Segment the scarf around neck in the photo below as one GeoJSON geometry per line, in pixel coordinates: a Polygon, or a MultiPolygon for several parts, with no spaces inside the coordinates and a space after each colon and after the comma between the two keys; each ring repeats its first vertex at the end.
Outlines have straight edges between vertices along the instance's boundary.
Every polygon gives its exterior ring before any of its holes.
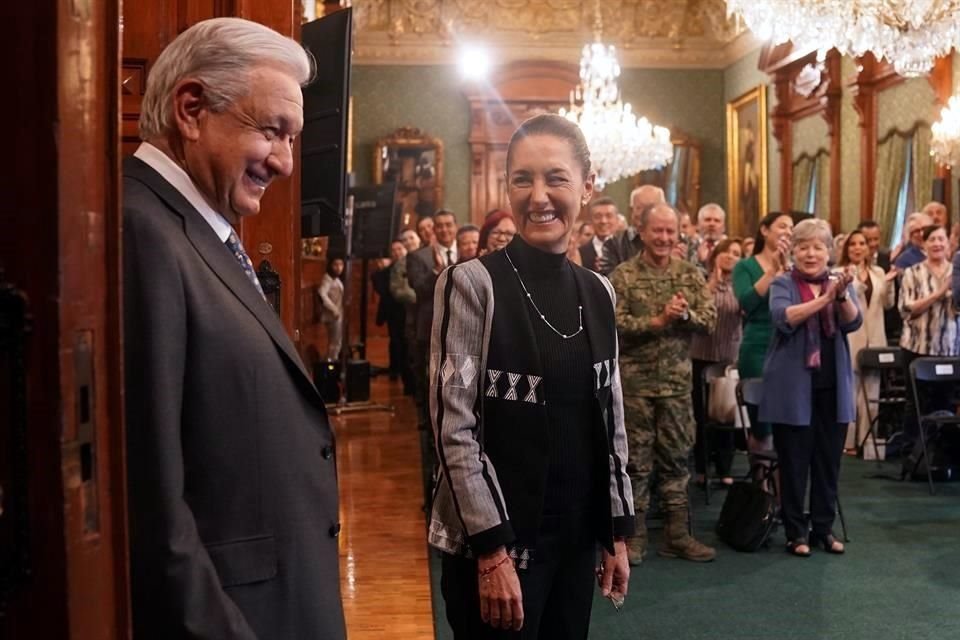
{"type": "MultiPolygon", "coordinates": [[[[820,341],[821,333],[828,338],[833,338],[836,330],[834,319],[834,303],[831,302],[816,314],[811,315],[805,322],[805,366],[810,369],[819,369],[821,364],[821,356],[820,341]]],[[[829,271],[825,270],[816,276],[809,276],[800,272],[795,266],[791,271],[791,277],[798,287],[802,304],[816,299],[810,284],[819,284],[821,295],[824,290],[829,279],[829,271]]]]}

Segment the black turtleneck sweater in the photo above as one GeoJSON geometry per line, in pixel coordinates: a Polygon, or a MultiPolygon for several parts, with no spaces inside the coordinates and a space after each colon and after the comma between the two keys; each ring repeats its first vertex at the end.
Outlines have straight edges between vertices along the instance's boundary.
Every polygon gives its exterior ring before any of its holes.
{"type": "Polygon", "coordinates": [[[595,443],[591,431],[594,382],[590,344],[586,329],[572,338],[564,339],[550,328],[540,316],[541,312],[560,333],[570,335],[576,333],[581,322],[580,300],[572,266],[564,254],[551,254],[536,249],[517,236],[506,249],[522,281],[540,313],[528,301],[526,307],[538,347],[544,378],[545,401],[550,428],[548,481],[544,503],[544,526],[549,529],[552,522],[575,520],[582,522],[589,518],[590,500],[594,494],[596,475],[593,471],[595,443]]]}

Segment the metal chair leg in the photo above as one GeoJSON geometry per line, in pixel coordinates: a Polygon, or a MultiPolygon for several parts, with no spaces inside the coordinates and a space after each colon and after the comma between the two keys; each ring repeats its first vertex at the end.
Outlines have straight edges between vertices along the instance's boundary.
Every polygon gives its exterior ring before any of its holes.
{"type": "Polygon", "coordinates": [[[870,428],[867,434],[859,444],[860,449],[865,448],[867,438],[871,437],[875,453],[875,457],[878,467],[882,467],[882,462],[879,456],[879,450],[877,444],[875,431],[879,423],[879,403],[878,408],[877,416],[873,416],[870,407],[870,400],[867,396],[865,383],[863,374],[861,372],[860,381],[861,393],[864,399],[864,403],[870,428]]]}
{"type": "Polygon", "coordinates": [[[840,499],[838,494],[836,501],[837,513],[840,520],[842,530],[844,542],[850,542],[846,522],[843,511],[840,499]]]}
{"type": "Polygon", "coordinates": [[[920,433],[922,448],[922,455],[915,464],[914,471],[915,471],[921,460],[926,462],[926,470],[930,494],[931,496],[935,495],[935,488],[932,477],[931,460],[929,456],[925,431],[925,424],[921,419],[920,424],[920,433]]]}

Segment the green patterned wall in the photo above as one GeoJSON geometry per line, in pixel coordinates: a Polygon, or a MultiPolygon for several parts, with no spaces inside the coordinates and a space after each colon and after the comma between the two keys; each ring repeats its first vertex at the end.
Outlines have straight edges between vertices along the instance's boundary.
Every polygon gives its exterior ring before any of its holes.
{"type": "Polygon", "coordinates": [[[882,139],[886,133],[893,129],[904,131],[911,129],[917,121],[934,122],[938,116],[935,102],[936,98],[934,91],[926,77],[908,79],[904,82],[886,90],[882,91],[878,94],[878,136],[882,139]]]}
{"type": "MultiPolygon", "coordinates": [[[[758,69],[760,50],[759,48],[745,56],[724,70],[724,103],[733,100],[759,85],[768,85],[768,76],[758,69]]],[[[777,141],[774,137],[768,118],[768,210],[774,210],[780,208],[779,196],[780,188],[780,152],[777,141]]],[[[771,86],[767,86],[767,107],[768,113],[776,106],[776,98],[771,86]]],[[[724,173],[727,165],[724,164],[724,173]]]]}
{"type": "MultiPolygon", "coordinates": [[[[352,85],[354,125],[354,169],[358,185],[372,180],[372,157],[375,141],[401,126],[415,126],[444,141],[445,165],[445,205],[457,212],[462,220],[466,220],[469,208],[469,174],[470,166],[468,101],[462,92],[456,66],[355,66],[352,71],[352,85]]],[[[723,76],[720,70],[702,70],[686,71],[625,69],[620,82],[624,100],[630,102],[637,113],[647,116],[653,123],[679,129],[699,139],[703,145],[701,184],[701,201],[725,202],[723,141],[724,133],[723,76]]],[[[609,185],[606,191],[625,211],[632,182],[628,179],[609,185]]]]}
{"type": "Polygon", "coordinates": [[[792,129],[793,135],[792,144],[793,142],[792,154],[794,160],[804,153],[812,157],[821,149],[829,149],[829,143],[827,123],[819,113],[794,121],[792,129]]]}
{"type": "MultiPolygon", "coordinates": [[[[724,176],[724,106],[722,96],[723,76],[720,70],[682,70],[624,69],[620,78],[620,86],[624,101],[630,102],[635,113],[646,116],[652,123],[680,130],[701,142],[701,203],[713,202],[726,203],[726,190],[724,176]]],[[[624,213],[629,203],[629,195],[633,182],[631,177],[606,186],[605,194],[615,199],[624,213]]]]}
{"type": "MultiPolygon", "coordinates": [[[[859,126],[859,117],[853,105],[853,95],[848,89],[842,93],[841,106],[841,218],[842,230],[849,231],[859,223],[861,201],[860,186],[861,132],[859,126]]],[[[841,77],[847,80],[856,74],[856,65],[850,57],[844,57],[841,61],[841,77]]]]}
{"type": "MultiPolygon", "coordinates": [[[[936,97],[931,85],[925,77],[909,79],[902,83],[878,94],[878,140],[883,139],[888,132],[895,129],[905,131],[913,128],[919,120],[930,124],[936,121],[939,116],[935,101],[936,97]]],[[[919,208],[930,199],[932,194],[929,190],[924,193],[916,195],[917,205],[919,208]]],[[[919,135],[930,136],[929,129],[919,135]]]]}
{"type": "Polygon", "coordinates": [[[413,126],[444,142],[444,206],[455,211],[461,221],[467,220],[469,213],[469,111],[468,102],[460,87],[456,66],[354,66],[352,70],[351,87],[353,98],[353,166],[357,184],[369,184],[372,180],[374,146],[377,139],[387,135],[402,126],[413,126]]]}

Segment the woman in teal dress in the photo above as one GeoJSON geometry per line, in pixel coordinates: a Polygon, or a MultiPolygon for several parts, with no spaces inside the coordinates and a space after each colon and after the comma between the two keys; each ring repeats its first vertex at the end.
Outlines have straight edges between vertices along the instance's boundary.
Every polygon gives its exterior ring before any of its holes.
{"type": "MultiPolygon", "coordinates": [[[[768,290],[773,280],[785,271],[790,248],[793,220],[789,213],[771,212],[761,220],[752,257],[737,262],[732,274],[733,290],[744,315],[743,336],[739,352],[738,371],[741,379],[762,378],[764,361],[772,331],[768,300],[768,290]]],[[[751,426],[750,451],[772,449],[771,424],[758,422],[756,405],[747,405],[751,426]]]]}

